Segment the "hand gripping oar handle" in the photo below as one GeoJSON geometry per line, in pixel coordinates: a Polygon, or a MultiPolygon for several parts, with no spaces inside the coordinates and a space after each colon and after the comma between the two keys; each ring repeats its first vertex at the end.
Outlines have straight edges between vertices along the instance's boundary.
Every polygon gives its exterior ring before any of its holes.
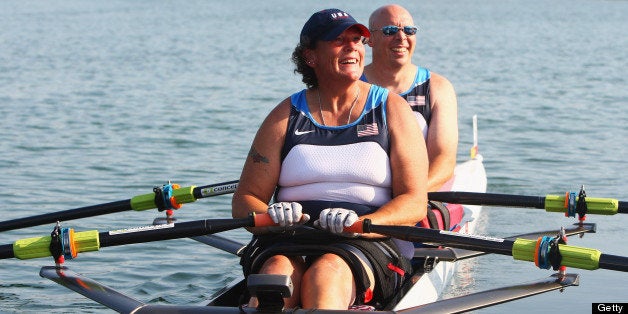
{"type": "Polygon", "coordinates": [[[365,219],[363,220],[359,220],[352,224],[351,226],[343,228],[343,232],[348,233],[360,233],[358,234],[366,233],[370,233],[370,232],[369,228],[371,223],[370,219],[365,219]],[[366,226],[366,232],[365,229],[365,224],[366,226]]]}
{"type": "MultiPolygon", "coordinates": [[[[262,214],[251,214],[248,218],[230,219],[209,219],[186,222],[109,231],[100,233],[96,230],[78,232],[65,228],[61,245],[64,252],[72,252],[74,256],[66,255],[65,259],[71,259],[81,252],[98,251],[101,247],[105,247],[148,242],[199,236],[245,227],[263,227],[276,225],[267,213],[262,214]]],[[[14,243],[0,246],[0,259],[13,258],[28,259],[51,256],[50,245],[52,240],[52,236],[45,236],[19,240],[14,243]]]]}
{"type": "MultiPolygon", "coordinates": [[[[404,226],[374,225],[368,218],[344,229],[345,232],[360,233],[376,233],[391,236],[396,238],[413,242],[420,242],[435,243],[452,247],[511,256],[515,259],[525,261],[535,261],[535,257],[539,255],[538,244],[537,240],[518,239],[513,241],[511,240],[459,233],[441,230],[416,227],[404,226]]],[[[559,264],[564,266],[590,270],[599,269],[604,269],[628,272],[628,257],[607,254],[603,254],[599,250],[562,244],[558,244],[558,250],[561,254],[559,264]]]]}

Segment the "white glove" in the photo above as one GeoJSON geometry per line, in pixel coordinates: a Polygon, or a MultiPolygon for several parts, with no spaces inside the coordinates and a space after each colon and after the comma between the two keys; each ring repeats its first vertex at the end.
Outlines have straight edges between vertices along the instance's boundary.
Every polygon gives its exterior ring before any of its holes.
{"type": "Polygon", "coordinates": [[[337,234],[342,234],[344,228],[353,225],[358,219],[358,215],[352,210],[341,208],[327,208],[320,212],[319,220],[314,224],[319,226],[323,229],[329,230],[331,232],[337,234]]]}
{"type": "Polygon", "coordinates": [[[310,216],[307,214],[303,214],[301,204],[294,202],[278,202],[270,205],[267,211],[274,223],[278,224],[282,227],[292,226],[298,224],[303,224],[310,220],[310,216]]]}

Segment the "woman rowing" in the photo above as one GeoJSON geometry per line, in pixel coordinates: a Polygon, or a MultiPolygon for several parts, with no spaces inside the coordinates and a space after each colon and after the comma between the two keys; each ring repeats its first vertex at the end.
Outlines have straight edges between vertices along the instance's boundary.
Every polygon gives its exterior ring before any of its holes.
{"type": "MultiPolygon", "coordinates": [[[[253,142],[232,201],[232,215],[237,218],[247,216],[250,212],[267,213],[283,228],[281,233],[271,230],[250,230],[255,234],[242,261],[244,274],[257,273],[290,275],[294,287],[293,295],[285,300],[286,307],[329,309],[345,309],[354,304],[385,305],[400,286],[409,265],[408,260],[412,254],[412,244],[393,240],[374,234],[358,236],[342,232],[343,228],[368,217],[374,224],[402,225],[413,226],[425,217],[427,202],[427,152],[418,125],[408,105],[401,97],[382,88],[359,80],[364,68],[365,49],[363,39],[370,36],[368,29],[354,20],[349,14],[337,9],[327,9],[313,14],[303,27],[299,42],[291,57],[307,88],[288,97],[275,107],[262,123],[253,142]],[[316,228],[290,228],[305,224],[316,228]]],[[[258,301],[251,297],[248,306],[256,306],[258,301]]]]}

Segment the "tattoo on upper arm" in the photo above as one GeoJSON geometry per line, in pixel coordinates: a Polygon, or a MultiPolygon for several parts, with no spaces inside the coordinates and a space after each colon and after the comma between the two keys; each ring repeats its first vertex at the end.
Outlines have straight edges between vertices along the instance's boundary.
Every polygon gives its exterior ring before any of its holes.
{"type": "Polygon", "coordinates": [[[256,151],[255,147],[252,146],[249,152],[249,157],[251,157],[253,161],[253,162],[258,163],[258,162],[269,163],[269,162],[268,158],[260,154],[256,151]]]}

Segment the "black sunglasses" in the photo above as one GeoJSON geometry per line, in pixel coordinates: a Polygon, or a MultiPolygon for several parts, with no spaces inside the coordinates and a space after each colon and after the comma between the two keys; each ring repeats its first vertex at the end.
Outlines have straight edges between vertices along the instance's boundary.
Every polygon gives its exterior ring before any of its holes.
{"type": "Polygon", "coordinates": [[[393,25],[387,25],[389,26],[385,26],[380,29],[374,29],[370,31],[382,31],[383,35],[386,36],[392,36],[396,34],[401,30],[408,36],[410,36],[415,35],[418,30],[418,27],[414,26],[408,26],[400,27],[393,25]]]}

